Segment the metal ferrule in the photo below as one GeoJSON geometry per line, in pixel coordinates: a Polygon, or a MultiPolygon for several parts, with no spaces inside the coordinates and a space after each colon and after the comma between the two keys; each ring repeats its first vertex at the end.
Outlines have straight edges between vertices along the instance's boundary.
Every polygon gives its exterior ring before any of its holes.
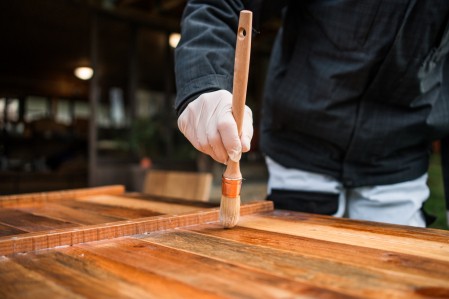
{"type": "Polygon", "coordinates": [[[241,195],[240,194],[242,182],[242,179],[231,179],[223,177],[222,178],[222,195],[227,197],[230,198],[236,198],[241,195]]]}

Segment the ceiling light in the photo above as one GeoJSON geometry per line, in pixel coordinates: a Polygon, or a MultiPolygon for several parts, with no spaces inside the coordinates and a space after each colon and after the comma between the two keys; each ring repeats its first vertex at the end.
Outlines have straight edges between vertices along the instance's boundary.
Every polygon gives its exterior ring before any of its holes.
{"type": "Polygon", "coordinates": [[[88,80],[92,78],[94,72],[92,68],[88,67],[79,67],[75,69],[74,73],[76,77],[82,80],[88,80]]]}
{"type": "Polygon", "coordinates": [[[180,33],[171,33],[169,37],[169,44],[172,48],[176,48],[179,42],[181,37],[180,33]]]}

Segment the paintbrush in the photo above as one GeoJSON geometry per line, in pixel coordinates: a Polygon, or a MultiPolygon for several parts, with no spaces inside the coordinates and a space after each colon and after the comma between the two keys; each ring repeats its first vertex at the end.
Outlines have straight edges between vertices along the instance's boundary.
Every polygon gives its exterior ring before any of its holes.
{"type": "MultiPolygon", "coordinates": [[[[232,110],[233,116],[236,122],[239,136],[241,137],[248,80],[251,45],[252,15],[251,11],[244,10],[240,12],[235,54],[233,88],[232,110]]],[[[232,228],[237,224],[240,216],[240,193],[242,182],[242,177],[239,162],[235,162],[229,159],[226,169],[222,177],[222,194],[220,206],[220,222],[226,228],[232,228]]]]}

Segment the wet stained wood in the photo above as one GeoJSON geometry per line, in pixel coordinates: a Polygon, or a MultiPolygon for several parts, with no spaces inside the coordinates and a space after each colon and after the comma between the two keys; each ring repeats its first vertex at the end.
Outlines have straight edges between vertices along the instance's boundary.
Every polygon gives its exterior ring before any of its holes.
{"type": "Polygon", "coordinates": [[[82,191],[60,192],[49,195],[4,199],[0,209],[0,298],[449,298],[449,232],[445,231],[359,221],[285,211],[274,211],[272,202],[262,201],[242,205],[240,222],[234,229],[223,229],[218,220],[218,208],[216,204],[124,193],[113,187],[104,193],[82,191]]]}
{"type": "Polygon", "coordinates": [[[37,216],[49,217],[63,221],[74,223],[81,225],[87,225],[105,223],[117,221],[126,219],[124,218],[116,217],[105,215],[90,211],[82,209],[83,210],[69,207],[60,204],[48,203],[46,204],[42,204],[24,207],[20,207],[21,211],[27,212],[37,216]]]}
{"type": "Polygon", "coordinates": [[[0,237],[7,236],[15,235],[19,234],[26,233],[26,231],[19,229],[16,228],[9,225],[4,224],[0,224],[0,237]]]}
{"type": "Polygon", "coordinates": [[[233,264],[226,260],[216,259],[206,255],[196,254],[180,248],[173,248],[137,239],[128,238],[119,240],[113,244],[102,242],[78,245],[77,247],[87,250],[104,258],[123,263],[147,272],[188,285],[199,290],[212,293],[221,296],[235,298],[293,298],[300,294],[305,298],[351,298],[343,294],[305,284],[289,279],[281,278],[270,273],[233,264]]]}
{"type": "Polygon", "coordinates": [[[0,209],[0,224],[5,224],[12,227],[23,231],[30,232],[43,231],[60,228],[73,227],[78,226],[76,223],[55,219],[43,216],[36,215],[19,210],[13,209],[0,209]]]}
{"type": "Polygon", "coordinates": [[[149,210],[145,209],[139,209],[127,208],[122,206],[118,207],[96,203],[91,203],[83,201],[77,200],[67,200],[57,203],[60,205],[68,207],[77,210],[81,212],[89,212],[93,214],[121,219],[133,219],[138,218],[155,216],[162,215],[162,213],[149,210]]]}
{"type": "Polygon", "coordinates": [[[205,208],[209,208],[218,207],[220,203],[216,202],[206,202],[184,199],[165,197],[152,195],[148,195],[136,193],[128,193],[130,194],[122,195],[122,197],[144,200],[155,201],[174,204],[180,204],[186,206],[191,206],[205,208]]]}
{"type": "MultiPolygon", "coordinates": [[[[247,217],[240,222],[240,226],[296,236],[308,237],[320,240],[333,241],[350,245],[361,246],[378,249],[386,251],[398,252],[441,260],[445,261],[449,261],[449,237],[444,236],[448,233],[444,231],[439,235],[434,235],[434,229],[427,234],[425,229],[421,229],[397,226],[393,225],[388,226],[382,225],[383,229],[377,231],[375,228],[367,230],[370,224],[344,219],[339,219],[341,225],[332,225],[326,226],[324,222],[316,223],[312,220],[317,219],[317,217],[300,213],[296,220],[282,217],[275,213],[270,213],[263,217],[247,217]],[[417,231],[421,234],[421,238],[414,236],[410,237],[409,233],[405,234],[399,231],[405,231],[410,229],[417,231]],[[357,229],[358,223],[362,226],[360,230],[357,229]]],[[[289,215],[295,215],[295,213],[289,213],[289,215]]],[[[331,223],[336,220],[332,218],[331,223]]],[[[376,227],[376,223],[372,226],[376,227]]]]}
{"type": "Polygon", "coordinates": [[[377,222],[362,221],[352,220],[344,218],[328,217],[320,215],[288,211],[278,210],[266,215],[267,218],[288,221],[307,223],[318,225],[324,225],[327,227],[331,227],[345,229],[350,229],[361,232],[384,234],[401,237],[413,238],[421,240],[427,240],[441,242],[447,242],[449,239],[449,231],[429,228],[422,228],[409,226],[393,225],[377,222]]]}
{"type": "Polygon", "coordinates": [[[53,281],[48,280],[46,277],[37,272],[28,269],[15,262],[9,258],[5,257],[0,257],[0,298],[6,299],[29,298],[37,299],[64,298],[70,299],[75,298],[82,298],[64,288],[53,281]]]}
{"type": "MultiPolygon", "coordinates": [[[[198,210],[197,207],[195,210],[184,214],[165,215],[150,217],[92,225],[86,225],[63,229],[54,229],[47,231],[18,235],[13,238],[4,237],[0,238],[0,255],[4,255],[38,250],[60,246],[71,245],[82,243],[114,238],[180,227],[200,224],[208,222],[218,221],[219,213],[218,208],[198,210]]],[[[241,214],[245,215],[264,212],[274,209],[271,202],[255,202],[245,204],[241,206],[241,214]]],[[[159,208],[164,207],[166,212],[170,213],[170,205],[165,203],[152,202],[159,208]]],[[[135,206],[135,201],[129,205],[135,206]]],[[[147,201],[146,205],[153,204],[147,201]]],[[[179,211],[176,207],[174,211],[179,211]]],[[[142,205],[139,201],[138,205],[142,205]]]]}
{"type": "MultiPolygon", "coordinates": [[[[118,256],[104,255],[101,251],[97,252],[88,246],[83,245],[66,248],[58,249],[58,251],[73,258],[80,259],[89,268],[96,269],[97,273],[110,273],[119,279],[137,285],[146,291],[146,297],[151,298],[161,298],[161,296],[171,298],[220,298],[213,292],[209,292],[196,287],[168,277],[159,275],[153,270],[159,267],[155,264],[153,268],[147,267],[138,267],[139,262],[133,255],[133,250],[128,250],[122,244],[121,240],[113,246],[117,248],[118,256]],[[132,263],[127,262],[132,260],[132,263]],[[122,248],[124,252],[119,249],[122,248]]],[[[135,243],[130,245],[135,249],[140,248],[143,244],[135,243]]],[[[97,244],[101,247],[105,242],[100,240],[97,244]]]]}
{"type": "Polygon", "coordinates": [[[27,204],[36,202],[40,203],[45,202],[56,201],[66,199],[77,198],[85,196],[103,194],[116,195],[123,194],[125,190],[124,186],[118,185],[108,186],[98,187],[79,189],[45,192],[14,195],[8,195],[0,196],[0,207],[9,207],[13,206],[16,207],[22,204],[27,204]]]}
{"type": "Polygon", "coordinates": [[[186,205],[179,201],[172,203],[165,202],[161,201],[155,201],[147,200],[136,198],[132,198],[120,196],[108,195],[96,195],[92,196],[87,196],[79,198],[77,200],[90,203],[106,205],[117,207],[121,207],[133,209],[146,209],[155,212],[163,214],[178,214],[201,210],[204,210],[204,207],[200,206],[186,205]]]}
{"type": "Polygon", "coordinates": [[[28,253],[24,255],[17,255],[10,258],[15,262],[30,271],[35,272],[67,290],[85,298],[112,298],[116,297],[125,298],[144,298],[146,293],[143,289],[125,281],[112,274],[86,262],[85,260],[71,256],[62,254],[57,251],[51,251],[43,253],[28,253]]]}
{"type": "Polygon", "coordinates": [[[301,237],[278,233],[268,232],[261,229],[255,229],[243,227],[238,227],[233,230],[223,230],[218,224],[206,224],[185,228],[185,229],[199,234],[221,238],[253,246],[258,246],[274,248],[280,250],[296,252],[306,257],[312,257],[356,266],[383,272],[387,275],[396,275],[400,277],[406,275],[418,280],[421,275],[421,279],[429,282],[432,280],[438,284],[446,284],[449,280],[449,262],[442,261],[403,253],[376,249],[360,246],[350,245],[334,242],[318,240],[313,238],[301,237]]]}
{"type": "Polygon", "coordinates": [[[303,255],[298,248],[293,251],[280,250],[263,246],[253,246],[220,238],[215,238],[178,230],[161,233],[157,232],[145,236],[142,240],[175,249],[189,252],[195,255],[204,256],[212,259],[223,260],[230,264],[251,269],[255,271],[263,271],[287,279],[291,279],[297,282],[307,283],[320,288],[324,288],[349,295],[367,298],[387,298],[406,294],[409,298],[413,297],[416,283],[423,287],[434,287],[445,288],[447,281],[428,281],[428,279],[418,279],[414,277],[386,275],[380,271],[343,263],[336,260],[322,259],[303,255]]]}

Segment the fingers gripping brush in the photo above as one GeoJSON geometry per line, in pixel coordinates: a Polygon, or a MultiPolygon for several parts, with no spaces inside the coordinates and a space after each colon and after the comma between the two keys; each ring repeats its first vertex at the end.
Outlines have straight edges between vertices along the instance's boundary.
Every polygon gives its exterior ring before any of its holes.
{"type": "MultiPolygon", "coordinates": [[[[236,122],[239,136],[241,137],[247,88],[249,69],[251,42],[252,18],[252,12],[243,9],[240,13],[236,44],[234,68],[233,90],[232,109],[233,116],[236,122]]],[[[232,228],[238,223],[240,214],[240,193],[242,182],[242,177],[239,163],[229,160],[225,171],[222,177],[222,194],[220,206],[220,221],[224,228],[232,228]]]]}

